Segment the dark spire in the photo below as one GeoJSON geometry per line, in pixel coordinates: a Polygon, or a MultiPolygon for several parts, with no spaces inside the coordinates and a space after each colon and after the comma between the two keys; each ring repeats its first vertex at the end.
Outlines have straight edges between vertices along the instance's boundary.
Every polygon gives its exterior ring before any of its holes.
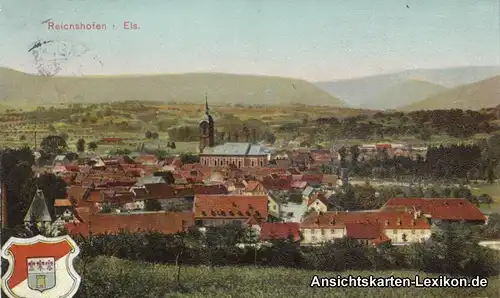
{"type": "Polygon", "coordinates": [[[208,114],[209,114],[208,99],[208,95],[206,94],[205,98],[206,100],[205,113],[208,114]]]}

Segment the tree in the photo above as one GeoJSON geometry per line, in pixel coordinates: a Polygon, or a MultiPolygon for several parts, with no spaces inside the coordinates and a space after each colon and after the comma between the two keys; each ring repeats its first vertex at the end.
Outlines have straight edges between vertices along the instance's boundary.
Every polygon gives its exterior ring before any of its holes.
{"type": "Polygon", "coordinates": [[[345,168],[346,159],[345,161],[345,159],[347,155],[347,150],[343,145],[338,151],[339,156],[340,154],[340,159],[341,167],[344,168],[345,168]]]}
{"type": "Polygon", "coordinates": [[[89,150],[94,151],[96,150],[98,146],[96,142],[89,142],[88,144],[88,148],[89,150]]]}
{"type": "Polygon", "coordinates": [[[152,137],[152,132],[148,130],[145,132],[145,135],[146,139],[151,139],[152,137]]]}
{"type": "Polygon", "coordinates": [[[63,141],[67,141],[69,138],[69,134],[66,132],[62,132],[58,135],[63,139],[65,140],[63,141]]]}
{"type": "Polygon", "coordinates": [[[42,151],[47,154],[50,155],[59,155],[66,151],[67,149],[67,145],[65,140],[61,136],[55,135],[52,135],[45,137],[42,141],[40,145],[42,151]]]}
{"type": "Polygon", "coordinates": [[[66,155],[66,159],[67,157],[69,161],[74,161],[78,159],[79,157],[77,153],[72,152],[68,152],[66,155]]]}
{"type": "Polygon", "coordinates": [[[0,180],[5,186],[4,190],[7,202],[7,212],[6,216],[7,222],[7,226],[11,228],[21,224],[33,197],[26,196],[26,186],[32,184],[34,157],[32,151],[28,148],[24,148],[22,149],[6,149],[1,151],[0,162],[0,180]]]}
{"type": "Polygon", "coordinates": [[[85,140],[81,138],[77,141],[76,148],[77,148],[77,152],[81,153],[85,151],[85,140]]]}
{"type": "Polygon", "coordinates": [[[189,154],[181,154],[180,157],[182,163],[185,164],[199,163],[200,159],[201,158],[197,155],[189,154]]]}
{"type": "Polygon", "coordinates": [[[146,200],[145,206],[145,210],[148,211],[158,211],[162,210],[162,207],[159,201],[155,199],[148,199],[150,200],[146,200]]]}

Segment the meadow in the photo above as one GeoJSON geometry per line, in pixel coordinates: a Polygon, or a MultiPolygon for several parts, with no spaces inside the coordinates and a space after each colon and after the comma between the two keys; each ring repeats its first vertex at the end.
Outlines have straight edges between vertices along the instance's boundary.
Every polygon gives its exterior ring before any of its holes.
{"type": "Polygon", "coordinates": [[[377,277],[386,276],[408,277],[412,278],[417,274],[422,277],[431,276],[421,272],[405,271],[381,271],[373,272],[367,271],[321,272],[282,268],[228,267],[217,268],[201,267],[182,267],[181,272],[181,279],[182,288],[177,287],[177,267],[172,265],[160,265],[121,260],[116,258],[99,257],[86,263],[80,259],[76,264],[77,271],[84,277],[80,290],[76,297],[125,297],[129,298],[142,297],[242,297],[342,297],[497,297],[500,290],[500,277],[489,278],[487,287],[482,289],[466,288],[328,288],[313,288],[309,286],[314,275],[322,277],[335,277],[339,275],[368,276],[374,273],[377,277]]]}

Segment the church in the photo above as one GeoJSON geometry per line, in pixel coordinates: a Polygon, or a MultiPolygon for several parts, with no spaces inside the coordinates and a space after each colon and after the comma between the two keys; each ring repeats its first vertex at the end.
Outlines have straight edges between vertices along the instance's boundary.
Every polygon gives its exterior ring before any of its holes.
{"type": "Polygon", "coordinates": [[[249,143],[236,143],[232,142],[219,145],[215,145],[215,124],[210,112],[207,99],[206,98],[205,113],[204,118],[200,121],[199,128],[200,135],[199,148],[200,163],[205,166],[210,167],[225,167],[234,166],[238,168],[249,168],[266,167],[269,165],[270,155],[271,154],[270,150],[260,145],[249,143]]]}

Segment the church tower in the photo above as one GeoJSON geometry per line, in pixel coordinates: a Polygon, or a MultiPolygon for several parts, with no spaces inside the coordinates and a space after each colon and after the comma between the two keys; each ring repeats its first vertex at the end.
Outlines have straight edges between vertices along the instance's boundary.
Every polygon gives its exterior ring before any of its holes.
{"type": "Polygon", "coordinates": [[[204,118],[200,121],[199,128],[200,135],[199,148],[201,154],[206,147],[211,147],[215,146],[215,124],[213,118],[209,112],[208,99],[206,95],[205,115],[204,118]]]}

